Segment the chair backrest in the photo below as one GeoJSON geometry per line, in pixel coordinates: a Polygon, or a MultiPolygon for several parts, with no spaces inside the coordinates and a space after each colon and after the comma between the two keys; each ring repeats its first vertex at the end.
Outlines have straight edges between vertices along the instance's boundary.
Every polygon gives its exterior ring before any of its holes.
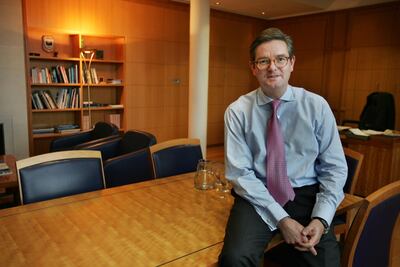
{"type": "Polygon", "coordinates": [[[153,164],[154,177],[159,178],[176,175],[183,173],[191,172],[196,170],[198,161],[203,158],[199,139],[189,139],[183,138],[181,139],[176,139],[167,141],[154,145],[150,147],[150,151],[153,164]]]}
{"type": "Polygon", "coordinates": [[[49,153],[21,160],[16,162],[21,200],[22,204],[26,204],[55,198],[102,189],[104,188],[104,176],[100,151],[74,150],[75,151],[65,151],[49,153]]]}
{"type": "Polygon", "coordinates": [[[374,92],[367,96],[367,102],[360,116],[359,129],[370,129],[379,131],[383,131],[387,129],[394,129],[395,119],[395,103],[394,98],[392,94],[387,92],[374,92]]]}
{"type": "Polygon", "coordinates": [[[393,231],[400,212],[400,181],[397,181],[385,186],[366,197],[357,214],[347,236],[342,256],[342,266],[361,266],[365,267],[374,266],[390,266],[389,262],[392,257],[391,246],[393,238],[393,231]]]}
{"type": "Polygon", "coordinates": [[[129,153],[125,154],[109,159],[104,162],[104,170],[106,183],[106,187],[112,187],[144,181],[148,180],[153,179],[153,173],[152,164],[150,156],[149,147],[143,149],[129,153]]]}
{"type": "Polygon", "coordinates": [[[118,134],[119,130],[118,131],[118,127],[113,124],[108,122],[103,122],[101,121],[96,123],[94,128],[92,132],[92,140],[107,137],[109,136],[118,134]]]}
{"type": "Polygon", "coordinates": [[[156,137],[152,134],[147,132],[135,130],[130,130],[126,132],[123,134],[119,147],[119,155],[132,152],[135,151],[145,148],[149,147],[157,143],[156,137]]]}
{"type": "Polygon", "coordinates": [[[363,161],[364,155],[358,152],[345,147],[344,146],[344,151],[347,164],[348,168],[348,174],[347,178],[346,183],[343,189],[345,193],[354,194],[354,193],[358,179],[359,174],[361,167],[363,161]]]}

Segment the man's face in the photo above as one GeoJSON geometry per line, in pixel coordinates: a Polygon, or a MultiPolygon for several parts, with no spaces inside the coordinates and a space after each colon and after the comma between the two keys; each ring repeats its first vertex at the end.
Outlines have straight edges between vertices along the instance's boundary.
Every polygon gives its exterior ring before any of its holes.
{"type": "Polygon", "coordinates": [[[263,43],[256,48],[255,53],[255,61],[259,61],[263,59],[268,59],[266,60],[272,63],[263,65],[265,69],[259,69],[256,64],[251,63],[250,65],[253,75],[257,78],[264,93],[268,96],[272,98],[278,98],[282,96],[285,92],[287,88],[290,75],[294,68],[295,58],[288,59],[286,66],[277,66],[278,59],[287,58],[289,57],[287,46],[285,42],[278,40],[275,40],[263,43]]]}

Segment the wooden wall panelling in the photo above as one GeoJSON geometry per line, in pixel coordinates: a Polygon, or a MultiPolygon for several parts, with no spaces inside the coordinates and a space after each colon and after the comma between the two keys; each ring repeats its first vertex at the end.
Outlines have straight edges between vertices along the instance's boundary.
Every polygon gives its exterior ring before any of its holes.
{"type": "Polygon", "coordinates": [[[347,23],[348,17],[346,12],[336,12],[328,14],[327,29],[327,33],[325,39],[325,61],[323,85],[326,99],[330,105],[333,111],[338,123],[340,123],[343,115],[344,109],[342,106],[343,94],[344,94],[343,85],[344,74],[347,28],[347,23]]]}
{"type": "Polygon", "coordinates": [[[355,190],[355,194],[365,197],[383,186],[400,179],[400,138],[395,138],[376,136],[371,138],[368,140],[361,140],[350,138],[342,139],[343,145],[361,153],[364,155],[364,160],[360,171],[359,178],[355,190]]]}
{"type": "MultiPolygon", "coordinates": [[[[398,27],[394,25],[399,25],[400,5],[399,1],[385,5],[374,6],[366,8],[349,11],[349,16],[346,57],[343,102],[345,110],[344,117],[347,119],[358,119],[366,102],[366,97],[371,93],[375,91],[384,91],[393,93],[397,104],[399,103],[400,85],[398,75],[400,69],[399,62],[395,60],[399,58],[400,51],[399,46],[398,27]]],[[[399,125],[400,110],[396,108],[396,129],[399,125]]]]}
{"type": "Polygon", "coordinates": [[[327,15],[321,15],[306,16],[294,18],[284,19],[270,22],[272,26],[280,28],[284,32],[292,37],[294,44],[296,60],[294,70],[292,73],[290,84],[301,87],[321,95],[325,97],[324,85],[324,79],[325,51],[325,43],[327,27],[327,15]]]}
{"type": "Polygon", "coordinates": [[[240,96],[252,90],[256,89],[256,87],[252,87],[250,82],[252,75],[249,68],[249,55],[248,48],[253,38],[253,27],[257,24],[257,20],[246,17],[234,15],[216,11],[211,11],[210,28],[210,58],[208,108],[208,124],[207,141],[208,145],[223,144],[224,140],[223,131],[224,133],[224,123],[223,116],[228,105],[234,101],[240,96]]]}

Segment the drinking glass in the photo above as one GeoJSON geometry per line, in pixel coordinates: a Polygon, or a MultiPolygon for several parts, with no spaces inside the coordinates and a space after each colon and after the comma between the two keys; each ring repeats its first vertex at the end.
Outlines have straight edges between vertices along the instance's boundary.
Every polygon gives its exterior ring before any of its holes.
{"type": "Polygon", "coordinates": [[[197,170],[194,179],[194,185],[196,189],[205,190],[212,189],[214,188],[215,180],[215,176],[212,169],[211,163],[210,161],[201,159],[198,163],[197,168],[197,170]]]}
{"type": "Polygon", "coordinates": [[[228,180],[226,179],[225,174],[225,167],[223,163],[219,162],[213,162],[212,166],[213,172],[215,176],[215,187],[218,194],[221,198],[224,198],[229,192],[230,194],[231,186],[228,180]]]}

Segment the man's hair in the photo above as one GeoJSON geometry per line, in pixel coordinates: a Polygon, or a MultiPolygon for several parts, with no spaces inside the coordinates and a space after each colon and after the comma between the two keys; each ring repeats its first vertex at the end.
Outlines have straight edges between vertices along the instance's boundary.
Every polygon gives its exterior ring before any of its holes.
{"type": "Polygon", "coordinates": [[[292,58],[294,54],[294,51],[293,42],[290,36],[283,33],[280,29],[276,28],[267,28],[260,33],[252,43],[250,46],[250,57],[251,61],[255,61],[255,51],[257,47],[263,43],[268,42],[274,40],[280,40],[286,43],[288,49],[289,57],[292,58]]]}

